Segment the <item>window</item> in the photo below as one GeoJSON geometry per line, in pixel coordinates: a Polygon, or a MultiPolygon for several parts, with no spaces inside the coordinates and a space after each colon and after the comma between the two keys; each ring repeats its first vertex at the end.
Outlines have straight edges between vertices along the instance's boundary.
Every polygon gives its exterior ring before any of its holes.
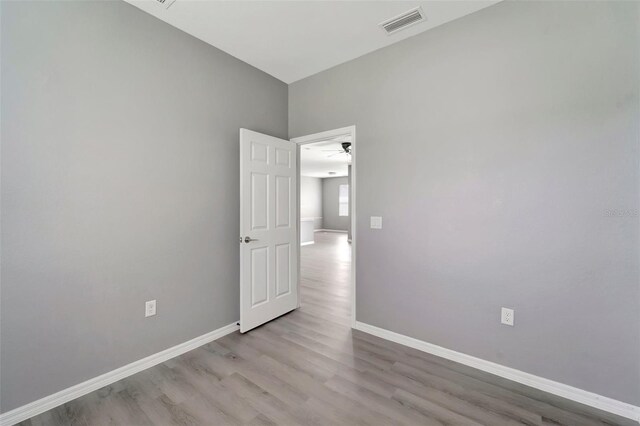
{"type": "Polygon", "coordinates": [[[338,211],[339,216],[349,216],[349,185],[339,185],[339,213],[338,211]]]}

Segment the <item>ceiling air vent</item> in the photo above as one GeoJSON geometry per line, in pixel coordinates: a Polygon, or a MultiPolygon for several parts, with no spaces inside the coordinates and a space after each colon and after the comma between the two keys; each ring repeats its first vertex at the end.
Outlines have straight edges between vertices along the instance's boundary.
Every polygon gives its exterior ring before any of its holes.
{"type": "Polygon", "coordinates": [[[389,35],[413,25],[426,20],[426,18],[420,6],[383,22],[379,24],[386,32],[389,35]]]}
{"type": "Polygon", "coordinates": [[[177,0],[156,0],[157,2],[158,3],[163,6],[167,9],[177,0]]]}

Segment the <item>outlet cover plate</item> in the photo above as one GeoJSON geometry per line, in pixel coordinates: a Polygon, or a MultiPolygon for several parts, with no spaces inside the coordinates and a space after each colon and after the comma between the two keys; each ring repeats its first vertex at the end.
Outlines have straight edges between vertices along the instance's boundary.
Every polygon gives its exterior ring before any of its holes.
{"type": "Polygon", "coordinates": [[[504,308],[504,306],[501,310],[501,323],[505,325],[514,326],[514,310],[509,308],[504,308]]]}

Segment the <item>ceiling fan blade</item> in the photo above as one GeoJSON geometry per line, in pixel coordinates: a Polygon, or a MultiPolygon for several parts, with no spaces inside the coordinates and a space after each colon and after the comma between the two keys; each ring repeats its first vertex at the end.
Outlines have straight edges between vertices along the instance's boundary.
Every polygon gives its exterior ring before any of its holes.
{"type": "Polygon", "coordinates": [[[337,152],[337,153],[326,156],[329,157],[327,158],[332,157],[338,155],[345,154],[345,152],[343,151],[339,152],[337,152]]]}

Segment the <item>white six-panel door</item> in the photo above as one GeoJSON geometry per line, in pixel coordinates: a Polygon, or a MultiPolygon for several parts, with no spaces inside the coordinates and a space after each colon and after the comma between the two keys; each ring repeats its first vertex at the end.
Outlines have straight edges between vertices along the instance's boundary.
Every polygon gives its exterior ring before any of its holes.
{"type": "Polygon", "coordinates": [[[297,193],[297,151],[294,143],[241,128],[240,133],[240,314],[240,332],[245,332],[292,310],[297,307],[297,193]]]}

